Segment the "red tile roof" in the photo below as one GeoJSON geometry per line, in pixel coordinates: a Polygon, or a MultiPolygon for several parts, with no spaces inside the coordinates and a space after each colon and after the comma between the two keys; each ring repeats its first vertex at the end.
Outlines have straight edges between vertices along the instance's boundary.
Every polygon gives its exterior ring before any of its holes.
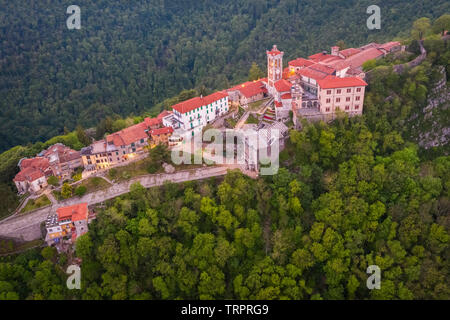
{"type": "Polygon", "coordinates": [[[27,181],[31,182],[46,176],[46,173],[51,173],[51,170],[49,161],[47,158],[39,157],[29,159],[25,159],[21,160],[19,165],[21,170],[15,177],[13,181],[17,182],[22,181],[27,181]]]}
{"type": "Polygon", "coordinates": [[[319,61],[318,62],[324,65],[327,65],[333,63],[337,61],[343,61],[344,59],[342,57],[338,56],[333,56],[329,57],[325,59],[323,59],[319,61]]]}
{"type": "Polygon", "coordinates": [[[372,42],[373,43],[370,43],[360,47],[359,49],[364,50],[366,50],[372,48],[377,48],[381,45],[380,44],[372,42]]]}
{"type": "Polygon", "coordinates": [[[318,80],[323,79],[328,76],[328,74],[312,69],[308,68],[305,68],[298,71],[297,74],[310,78],[311,78],[317,81],[318,80]]]}
{"type": "Polygon", "coordinates": [[[336,71],[336,69],[329,66],[328,66],[321,64],[317,63],[317,64],[312,65],[307,68],[322,72],[323,73],[331,75],[332,74],[336,71]]]}
{"type": "Polygon", "coordinates": [[[77,204],[72,206],[60,208],[56,210],[58,217],[58,221],[67,220],[71,220],[72,222],[84,220],[87,220],[88,216],[88,207],[87,203],[80,203],[82,204],[77,204]]]}
{"type": "Polygon", "coordinates": [[[232,91],[236,91],[240,89],[242,87],[249,85],[253,83],[253,81],[248,81],[243,83],[242,83],[226,90],[228,92],[232,91]]]}
{"type": "Polygon", "coordinates": [[[389,42],[384,44],[383,44],[379,46],[379,49],[383,49],[389,52],[392,48],[402,45],[401,44],[400,42],[389,42]]]}
{"type": "Polygon", "coordinates": [[[172,112],[167,110],[165,110],[161,112],[157,117],[157,119],[162,120],[162,118],[163,118],[171,114],[172,114],[172,112]]]}
{"type": "Polygon", "coordinates": [[[45,176],[45,175],[44,171],[30,167],[29,167],[22,170],[17,174],[13,180],[14,182],[27,181],[31,182],[45,176]]]}
{"type": "Polygon", "coordinates": [[[267,91],[262,81],[256,81],[254,82],[250,82],[247,84],[240,87],[239,90],[240,93],[247,98],[250,98],[259,94],[261,94],[267,92],[267,91]]]}
{"type": "Polygon", "coordinates": [[[365,81],[360,78],[356,77],[351,77],[341,78],[333,76],[329,76],[322,80],[318,80],[318,85],[319,85],[321,89],[331,89],[336,88],[353,87],[366,86],[368,85],[365,81]]]}
{"type": "Polygon", "coordinates": [[[142,139],[148,138],[147,131],[146,133],[147,127],[146,122],[143,122],[127,128],[120,131],[107,136],[106,139],[109,144],[113,143],[116,146],[125,146],[129,145],[134,142],[137,142],[142,139]]]}
{"type": "Polygon", "coordinates": [[[274,84],[276,90],[281,93],[282,92],[287,92],[291,90],[292,84],[288,81],[284,79],[282,79],[278,81],[274,84]]]}
{"type": "Polygon", "coordinates": [[[277,101],[274,102],[276,107],[282,107],[282,103],[277,101]]]}
{"type": "Polygon", "coordinates": [[[49,167],[49,161],[47,158],[39,157],[35,157],[37,158],[26,159],[22,159],[24,160],[20,161],[20,168],[22,169],[30,167],[44,169],[49,167]]]}
{"type": "Polygon", "coordinates": [[[281,97],[281,99],[292,99],[292,97],[290,93],[285,93],[287,94],[283,94],[281,97]]]}
{"type": "Polygon", "coordinates": [[[320,62],[320,61],[332,58],[335,58],[335,56],[325,53],[321,52],[310,56],[308,58],[314,62],[320,62]]]}
{"type": "Polygon", "coordinates": [[[275,56],[280,54],[283,53],[278,50],[276,45],[274,45],[271,51],[267,51],[267,54],[269,54],[273,56],[275,56]]]}
{"type": "Polygon", "coordinates": [[[162,118],[159,118],[159,115],[158,118],[150,118],[148,117],[144,119],[145,124],[147,127],[151,127],[158,126],[162,124],[162,118]]]}
{"type": "Polygon", "coordinates": [[[196,97],[183,102],[177,104],[171,107],[182,114],[191,111],[200,107],[203,106],[207,105],[216,101],[224,98],[228,96],[228,94],[224,91],[219,91],[221,92],[217,92],[205,97],[196,97]]]}
{"type": "Polygon", "coordinates": [[[171,127],[162,127],[164,128],[155,129],[151,131],[151,135],[158,135],[172,133],[174,132],[174,129],[171,127]]]}
{"type": "Polygon", "coordinates": [[[288,63],[289,66],[296,67],[306,67],[311,65],[315,63],[316,62],[302,58],[298,58],[294,60],[293,60],[288,63]]]}
{"type": "Polygon", "coordinates": [[[378,49],[374,48],[369,48],[367,49],[362,51],[351,56],[345,60],[341,62],[338,62],[332,66],[338,70],[342,70],[348,67],[353,68],[358,68],[362,66],[365,62],[379,57],[384,55],[382,51],[378,49]]]}
{"type": "Polygon", "coordinates": [[[361,50],[359,49],[351,48],[347,48],[349,49],[345,49],[339,52],[341,54],[346,58],[347,58],[357,53],[361,52],[361,50]]]}

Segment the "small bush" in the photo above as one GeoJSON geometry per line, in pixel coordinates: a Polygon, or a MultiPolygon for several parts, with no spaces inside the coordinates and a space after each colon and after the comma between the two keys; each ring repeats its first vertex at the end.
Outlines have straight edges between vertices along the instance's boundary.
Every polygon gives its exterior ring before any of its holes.
{"type": "Polygon", "coordinates": [[[53,186],[57,186],[59,185],[59,181],[57,177],[53,176],[50,176],[47,181],[48,184],[53,186]]]}
{"type": "Polygon", "coordinates": [[[75,193],[78,197],[82,197],[87,191],[87,188],[84,186],[78,186],[80,187],[76,188],[75,193]]]}

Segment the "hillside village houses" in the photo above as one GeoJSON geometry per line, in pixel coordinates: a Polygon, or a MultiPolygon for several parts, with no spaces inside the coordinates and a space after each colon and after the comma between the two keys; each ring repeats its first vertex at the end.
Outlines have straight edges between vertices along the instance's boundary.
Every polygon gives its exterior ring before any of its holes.
{"type": "Polygon", "coordinates": [[[19,163],[20,171],[14,179],[19,193],[38,193],[47,187],[47,179],[51,174],[61,179],[67,179],[77,167],[84,167],[83,178],[100,170],[104,170],[131,160],[145,153],[145,148],[162,143],[172,147],[178,145],[186,138],[202,132],[203,127],[229,112],[231,106],[246,106],[250,103],[268,98],[268,103],[258,129],[268,128],[273,122],[287,122],[292,111],[294,125],[298,126],[300,118],[326,121],[333,119],[338,109],[350,115],[360,115],[363,111],[366,82],[362,66],[366,61],[383,57],[392,52],[405,49],[397,42],[389,42],[384,44],[371,43],[361,47],[341,50],[337,46],[332,47],[330,53],[324,51],[305,58],[298,58],[289,62],[287,67],[283,68],[284,53],[275,46],[267,53],[267,78],[246,82],[224,91],[219,91],[207,96],[196,97],[172,106],[172,111],[164,111],[155,118],[146,118],[143,122],[109,135],[105,139],[95,142],[78,152],[59,144],[53,146],[42,152],[35,159],[22,159],[19,163]]]}
{"type": "Polygon", "coordinates": [[[164,144],[168,145],[168,140],[173,132],[173,128],[164,126],[163,119],[168,116],[171,116],[172,112],[164,111],[155,118],[145,118],[143,122],[137,124],[106,136],[105,139],[95,142],[89,146],[81,150],[82,159],[84,167],[83,177],[88,176],[100,170],[105,170],[122,163],[125,163],[139,156],[144,155],[148,146],[153,147],[159,144],[164,144]]]}
{"type": "Polygon", "coordinates": [[[74,243],[78,237],[88,232],[88,224],[95,218],[95,214],[89,212],[87,203],[82,203],[71,206],[59,208],[55,211],[57,212],[49,215],[46,220],[45,225],[47,233],[45,239],[49,246],[60,243],[66,237],[70,237],[70,241],[74,243]]]}
{"type": "Polygon", "coordinates": [[[19,194],[24,194],[28,192],[32,194],[36,194],[40,192],[48,186],[47,178],[52,175],[53,175],[53,171],[47,158],[39,157],[31,159],[21,159],[18,164],[20,171],[13,180],[18,190],[19,194]]]}
{"type": "Polygon", "coordinates": [[[48,159],[51,167],[52,167],[54,175],[58,178],[63,180],[71,177],[71,174],[77,169],[83,167],[83,164],[81,159],[81,155],[79,151],[75,151],[61,143],[57,143],[37,155],[48,159]]]}
{"type": "Polygon", "coordinates": [[[51,146],[37,155],[37,157],[29,159],[21,159],[18,164],[20,171],[13,180],[20,195],[28,192],[32,194],[37,194],[43,191],[48,186],[47,177],[54,176],[60,179],[65,179],[70,178],[71,174],[78,168],[83,167],[80,152],[71,149],[60,143],[51,146]]]}
{"type": "Polygon", "coordinates": [[[202,96],[190,99],[172,106],[173,114],[171,125],[174,129],[182,129],[178,131],[181,135],[189,135],[193,136],[197,133],[201,133],[203,127],[229,111],[229,99],[228,94],[224,91],[220,91],[204,97],[202,96]]]}

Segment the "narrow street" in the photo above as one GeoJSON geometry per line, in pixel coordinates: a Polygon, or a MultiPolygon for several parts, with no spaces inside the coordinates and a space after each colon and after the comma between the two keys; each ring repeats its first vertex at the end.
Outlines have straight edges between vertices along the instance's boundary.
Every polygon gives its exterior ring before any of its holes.
{"type": "Polygon", "coordinates": [[[39,239],[41,236],[40,225],[47,217],[52,212],[56,212],[57,208],[69,206],[80,203],[88,203],[88,205],[97,204],[124,194],[128,193],[133,183],[139,182],[146,188],[161,186],[167,181],[178,183],[186,181],[200,180],[225,175],[229,169],[241,169],[236,165],[221,166],[207,167],[182,171],[171,174],[160,174],[148,175],[132,179],[128,181],[117,183],[106,189],[87,194],[80,198],[76,197],[59,202],[52,198],[52,206],[37,210],[28,214],[19,215],[0,221],[0,236],[4,236],[16,238],[28,241],[39,239]]]}

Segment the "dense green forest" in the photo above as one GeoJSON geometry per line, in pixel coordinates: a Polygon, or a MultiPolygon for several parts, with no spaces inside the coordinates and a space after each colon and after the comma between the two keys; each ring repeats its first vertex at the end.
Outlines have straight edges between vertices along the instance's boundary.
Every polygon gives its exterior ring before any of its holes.
{"type": "MultiPolygon", "coordinates": [[[[395,59],[380,60],[371,72],[371,79],[366,96],[363,116],[350,118],[343,114],[329,125],[322,123],[304,124],[302,131],[291,131],[287,147],[280,155],[281,167],[277,175],[252,180],[238,171],[230,172],[225,178],[178,184],[167,184],[159,188],[146,189],[137,183],[133,185],[130,193],[108,202],[106,208],[99,210],[97,220],[91,224],[89,233],[79,238],[76,244],[76,255],[82,259],[82,290],[69,291],[65,287],[67,255],[57,255],[54,249],[32,250],[21,255],[0,258],[0,299],[299,299],[450,299],[449,266],[450,242],[450,161],[448,146],[427,151],[421,149],[413,142],[410,119],[427,105],[426,96],[432,90],[438,66],[444,66],[448,74],[450,70],[450,44],[441,40],[426,40],[424,44],[428,52],[426,62],[399,75],[392,70],[395,59]],[[367,290],[366,285],[366,267],[373,264],[382,268],[381,290],[367,290]]],[[[411,51],[419,46],[412,42],[411,51]]]]}
{"type": "Polygon", "coordinates": [[[81,9],[81,30],[68,30],[66,26],[66,9],[72,2],[64,0],[46,1],[0,1],[0,151],[22,144],[45,140],[75,129],[77,125],[92,127],[107,117],[137,115],[157,107],[158,103],[186,89],[211,90],[222,89],[245,79],[252,62],[256,62],[264,69],[265,51],[275,43],[286,52],[286,60],[328,49],[339,40],[344,40],[347,46],[359,46],[371,41],[391,40],[394,36],[407,34],[412,22],[419,17],[435,18],[450,10],[450,3],[445,0],[388,0],[300,0],[139,0],[131,2],[122,0],[81,0],[76,3],[81,9]],[[382,30],[368,30],[366,26],[367,7],[377,3],[382,9],[382,30]]]}

